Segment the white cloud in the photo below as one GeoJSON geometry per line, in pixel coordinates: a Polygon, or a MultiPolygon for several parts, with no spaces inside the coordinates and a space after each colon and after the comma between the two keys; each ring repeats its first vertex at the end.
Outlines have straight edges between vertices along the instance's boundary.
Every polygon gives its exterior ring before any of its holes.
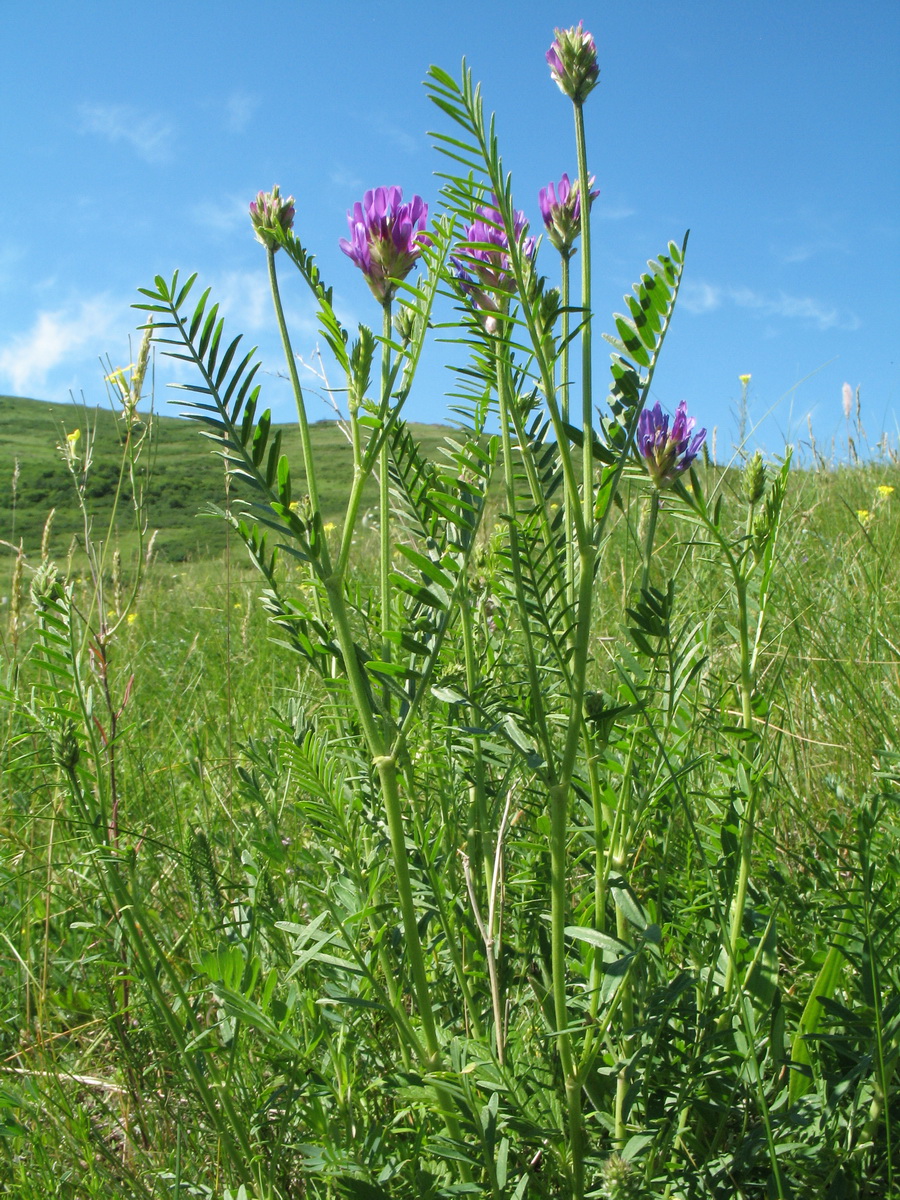
{"type": "Polygon", "coordinates": [[[198,225],[219,234],[230,234],[243,227],[250,233],[249,206],[249,197],[233,194],[216,203],[205,201],[193,207],[192,214],[198,225]]]}
{"type": "Polygon", "coordinates": [[[225,105],[225,128],[232,133],[242,133],[247,129],[260,103],[259,99],[243,91],[235,91],[227,99],[225,105]]]}
{"type": "Polygon", "coordinates": [[[258,331],[267,327],[274,320],[267,278],[264,270],[256,271],[230,271],[218,276],[212,281],[211,300],[219,304],[221,315],[226,316],[231,338],[240,332],[258,331]]]}
{"type": "Polygon", "coordinates": [[[379,139],[383,139],[391,143],[398,149],[406,154],[413,155],[419,151],[420,145],[419,139],[410,134],[406,128],[399,124],[391,121],[382,113],[365,112],[360,115],[359,119],[370,128],[379,139]]]}
{"type": "Polygon", "coordinates": [[[727,303],[759,313],[762,317],[799,320],[816,327],[822,332],[835,328],[850,330],[858,328],[861,322],[855,315],[823,304],[813,298],[796,296],[780,291],[776,294],[761,293],[747,287],[719,286],[700,281],[685,282],[681,295],[683,306],[691,313],[698,315],[714,311],[727,303]]]}
{"type": "Polygon", "coordinates": [[[693,280],[686,280],[682,286],[679,295],[679,304],[695,315],[713,311],[721,305],[721,289],[707,283],[693,280]]]}
{"type": "MultiPolygon", "coordinates": [[[[329,176],[330,182],[337,188],[354,194],[362,191],[364,185],[360,177],[355,174],[344,166],[340,166],[332,171],[329,176]]],[[[352,206],[348,204],[348,208],[352,206]]]]}
{"type": "Polygon", "coordinates": [[[128,105],[82,104],[79,108],[80,132],[100,135],[114,143],[125,141],[146,161],[152,163],[164,161],[169,157],[174,129],[159,114],[143,113],[128,105]]]}
{"type": "Polygon", "coordinates": [[[120,336],[126,327],[124,319],[129,310],[126,304],[116,303],[108,296],[102,295],[78,302],[77,306],[39,313],[31,329],[10,339],[0,347],[0,380],[9,381],[2,388],[18,395],[33,394],[44,387],[52,370],[85,352],[94,353],[99,359],[112,335],[120,336]]]}
{"type": "Polygon", "coordinates": [[[636,210],[625,205],[615,206],[606,206],[601,200],[592,207],[592,213],[598,220],[613,221],[626,219],[634,215],[636,210]]]}

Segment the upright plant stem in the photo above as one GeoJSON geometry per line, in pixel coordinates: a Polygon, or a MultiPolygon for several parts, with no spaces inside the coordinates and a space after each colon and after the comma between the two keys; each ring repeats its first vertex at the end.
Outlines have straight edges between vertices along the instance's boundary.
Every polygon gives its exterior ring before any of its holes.
{"type": "MultiPolygon", "coordinates": [[[[320,523],[321,518],[315,466],[304,399],[296,364],[296,360],[292,348],[281,301],[275,265],[275,251],[270,247],[266,247],[270,287],[296,407],[308,493],[315,522],[320,523]]],[[[326,564],[328,560],[327,543],[323,543],[323,557],[326,564]]]]}
{"type": "Polygon", "coordinates": [[[582,327],[581,332],[582,372],[583,478],[583,511],[585,530],[593,532],[593,422],[591,308],[591,249],[590,190],[587,163],[583,109],[582,104],[577,101],[574,105],[576,143],[581,209],[582,260],[581,265],[581,289],[582,327]]]}
{"type": "MultiPolygon", "coordinates": [[[[392,627],[390,574],[392,546],[391,542],[389,468],[389,447],[386,437],[379,451],[379,571],[381,608],[382,660],[389,663],[391,657],[391,644],[386,635],[392,627]]],[[[391,301],[388,297],[383,304],[383,335],[381,377],[381,399],[380,410],[384,419],[391,403],[389,394],[391,370],[390,354],[391,322],[391,301]]],[[[389,692],[385,688],[384,701],[389,707],[389,692]]]]}
{"type": "MultiPolygon", "coordinates": [[[[561,254],[561,301],[562,311],[561,328],[562,348],[560,358],[560,380],[562,421],[566,424],[570,423],[569,335],[570,327],[570,261],[572,253],[571,248],[561,254]]],[[[565,546],[566,562],[566,594],[567,604],[572,608],[575,600],[575,548],[574,539],[573,498],[567,487],[564,491],[565,546]]]]}
{"type": "MultiPolygon", "coordinates": [[[[742,929],[751,869],[758,791],[755,775],[752,768],[746,773],[751,794],[745,797],[740,839],[738,879],[733,902],[728,939],[728,959],[725,978],[725,995],[730,999],[735,984],[737,956],[742,929]]],[[[744,557],[740,560],[730,559],[737,596],[740,667],[741,726],[748,734],[753,728],[752,696],[754,688],[752,652],[750,642],[747,579],[754,510],[752,502],[747,513],[744,557]]]]}
{"type": "Polygon", "coordinates": [[[647,533],[645,542],[644,557],[641,581],[641,592],[646,591],[649,585],[650,574],[653,550],[660,503],[660,492],[654,487],[651,494],[647,533]]]}
{"type": "MultiPolygon", "coordinates": [[[[469,788],[470,818],[474,832],[474,838],[470,839],[470,856],[481,862],[483,871],[485,896],[490,896],[493,884],[494,858],[494,840],[490,829],[486,790],[485,767],[481,739],[477,734],[472,734],[473,775],[469,788]]],[[[479,676],[474,637],[471,598],[467,590],[461,598],[459,609],[464,655],[467,695],[474,696],[477,687],[479,676]]],[[[477,727],[478,721],[477,713],[473,707],[470,711],[472,727],[477,727]]]]}
{"type": "MultiPolygon", "coordinates": [[[[551,878],[551,961],[552,991],[557,1043],[566,1091],[572,1171],[573,1200],[580,1200],[584,1193],[583,1126],[581,1107],[581,1086],[576,1072],[568,1024],[566,977],[565,925],[568,908],[567,887],[567,856],[568,808],[572,769],[578,740],[578,728],[570,755],[564,757],[563,775],[558,775],[553,766],[555,756],[544,713],[543,692],[530,632],[528,607],[525,599],[515,526],[517,505],[512,457],[512,432],[514,424],[510,408],[512,402],[498,338],[496,368],[507,505],[510,519],[510,553],[514,586],[519,606],[528,665],[529,687],[549,777],[548,802],[551,828],[549,842],[551,878]]],[[[576,655],[575,674],[582,676],[580,693],[583,698],[583,666],[579,669],[576,655]]]]}

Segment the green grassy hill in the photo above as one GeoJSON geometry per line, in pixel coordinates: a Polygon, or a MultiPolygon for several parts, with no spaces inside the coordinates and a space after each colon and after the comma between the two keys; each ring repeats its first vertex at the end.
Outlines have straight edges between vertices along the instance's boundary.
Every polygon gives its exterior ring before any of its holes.
{"type": "MultiPolygon", "coordinates": [[[[83,448],[88,429],[94,430],[94,451],[87,492],[96,537],[108,519],[121,465],[120,429],[111,410],[0,396],[0,540],[17,544],[22,540],[28,553],[38,550],[49,510],[55,509],[50,549],[54,556],[63,556],[82,528],[71,479],[59,447],[68,433],[80,428],[83,448]]],[[[146,463],[144,476],[151,530],[159,530],[156,543],[160,556],[173,560],[210,557],[224,548],[226,533],[224,521],[199,516],[210,501],[221,504],[224,497],[223,466],[197,424],[183,418],[154,415],[155,439],[146,463]]],[[[335,421],[320,421],[312,429],[325,520],[340,521],[349,487],[352,463],[350,446],[335,421]]],[[[284,425],[283,447],[291,462],[298,493],[302,488],[303,474],[299,435],[294,425],[284,425]]],[[[424,450],[431,455],[448,431],[445,426],[413,425],[424,450]]],[[[126,542],[131,527],[127,507],[120,524],[126,542]]],[[[373,487],[369,503],[377,502],[373,487]]]]}

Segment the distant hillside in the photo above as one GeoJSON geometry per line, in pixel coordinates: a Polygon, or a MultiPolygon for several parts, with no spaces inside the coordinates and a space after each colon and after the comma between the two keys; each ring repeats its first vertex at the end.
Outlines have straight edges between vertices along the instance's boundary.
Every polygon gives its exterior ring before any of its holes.
{"type": "MultiPolygon", "coordinates": [[[[121,460],[118,429],[111,410],[0,396],[0,539],[18,544],[21,538],[29,554],[37,551],[48,512],[55,508],[51,545],[54,556],[64,556],[74,536],[81,533],[81,520],[75,504],[71,479],[57,447],[67,434],[81,428],[83,438],[88,427],[95,429],[94,456],[87,489],[97,535],[109,516],[121,460]]],[[[196,423],[178,417],[152,416],[157,432],[145,469],[150,528],[160,530],[156,544],[162,557],[174,560],[217,555],[225,545],[225,528],[222,520],[197,517],[208,502],[222,503],[224,494],[222,465],[196,423]]],[[[345,504],[352,466],[350,446],[333,420],[312,426],[325,520],[340,521],[345,504]]],[[[293,425],[283,425],[283,447],[290,460],[298,494],[303,481],[299,435],[293,425]]],[[[449,430],[443,426],[416,425],[426,453],[431,454],[449,430]]],[[[127,514],[122,524],[123,538],[129,529],[127,514]]],[[[368,503],[376,503],[374,488],[368,503]]]]}

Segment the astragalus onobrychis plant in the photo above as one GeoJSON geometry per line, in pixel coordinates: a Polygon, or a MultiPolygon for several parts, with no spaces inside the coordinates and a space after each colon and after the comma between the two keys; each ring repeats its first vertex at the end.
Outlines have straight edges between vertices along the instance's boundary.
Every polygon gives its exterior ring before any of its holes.
{"type": "MultiPolygon", "coordinates": [[[[302,236],[303,209],[276,187],[251,203],[297,410],[303,461],[289,464],[261,397],[257,360],[226,332],[214,301],[177,276],[142,290],[156,345],[196,368],[185,403],[245,491],[223,511],[263,576],[262,601],[282,653],[301,667],[299,691],[242,750],[235,822],[247,822],[240,878],[225,887],[203,829],[188,850],[185,888],[198,905],[177,946],[168,947],[126,855],[110,843],[68,716],[55,758],[95,841],[106,893],[180,1077],[192,1124],[178,1132],[176,1194],[188,1194],[181,1147],[209,1144],[210,1173],[189,1194],[334,1197],[755,1197],[890,1195],[895,1183],[891,1115],[900,1013],[888,986],[899,977],[891,861],[876,848],[898,788],[889,774],[862,808],[857,832],[822,835],[813,864],[819,938],[790,910],[801,889],[780,870],[767,803],[779,783],[779,732],[766,691],[777,685],[781,633],[770,621],[790,467],[751,458],[728,504],[684,403],[671,418],[648,396],[681,282],[686,237],[651,260],[614,320],[611,363],[601,371],[591,295],[591,206],[598,194],[586,151],[585,107],[600,78],[594,41],[580,26],[558,32],[546,60],[574,115],[575,161],[548,164],[555,180],[538,197],[547,237],[531,232],[470,75],[430,69],[426,86],[443,122],[441,211],[393,186],[372,188],[351,210],[342,249],[360,269],[380,321],[346,330],[302,236]],[[342,528],[325,524],[304,391],[279,292],[278,265],[295,266],[314,295],[353,467],[342,528]],[[430,337],[447,346],[457,373],[453,428],[437,461],[425,457],[403,414],[430,337]],[[616,526],[631,549],[620,583],[620,619],[610,625],[605,551],[616,526]],[[366,487],[376,481],[375,538],[361,534],[366,487]],[[705,607],[681,603],[682,580],[705,607]]],[[[71,623],[58,587],[46,617],[60,655],[71,623]]]]}

